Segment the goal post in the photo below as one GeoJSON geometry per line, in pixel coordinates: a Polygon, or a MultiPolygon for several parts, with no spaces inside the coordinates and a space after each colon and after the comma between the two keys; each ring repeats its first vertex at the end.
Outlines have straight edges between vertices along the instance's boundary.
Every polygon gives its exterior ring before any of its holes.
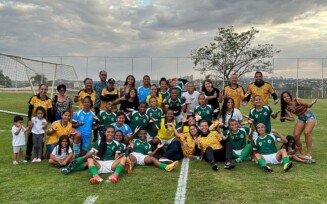
{"type": "Polygon", "coordinates": [[[51,98],[56,92],[56,87],[60,84],[66,84],[68,94],[75,92],[81,89],[82,85],[81,81],[78,79],[77,74],[73,66],[64,64],[59,64],[51,62],[38,60],[24,57],[0,53],[0,91],[15,92],[31,92],[35,94],[37,93],[38,86],[41,84],[47,84],[49,87],[49,93],[51,94],[51,98]]]}

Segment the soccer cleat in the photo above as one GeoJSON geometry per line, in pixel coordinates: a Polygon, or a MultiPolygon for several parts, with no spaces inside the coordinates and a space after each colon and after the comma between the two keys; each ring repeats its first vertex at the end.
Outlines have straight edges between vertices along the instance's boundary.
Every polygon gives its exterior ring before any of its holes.
{"type": "Polygon", "coordinates": [[[129,158],[127,158],[126,163],[125,165],[127,169],[127,173],[130,174],[132,174],[133,170],[132,162],[131,162],[129,158]]]}
{"type": "Polygon", "coordinates": [[[169,164],[173,163],[173,161],[169,159],[162,157],[159,159],[159,162],[169,164]]]}
{"type": "Polygon", "coordinates": [[[236,164],[237,163],[241,163],[242,161],[243,160],[239,157],[240,158],[235,159],[236,164]]]}
{"type": "Polygon", "coordinates": [[[235,168],[235,165],[234,164],[230,162],[226,162],[224,166],[224,169],[231,169],[235,168]]]}
{"type": "Polygon", "coordinates": [[[15,159],[13,162],[13,165],[17,165],[18,163],[15,159]]]}
{"type": "Polygon", "coordinates": [[[109,180],[113,183],[117,183],[118,181],[118,174],[115,173],[113,174],[110,176],[109,175],[109,180]]]}
{"type": "Polygon", "coordinates": [[[73,167],[75,167],[78,163],[77,159],[72,160],[67,166],[67,170],[68,168],[69,172],[71,171],[73,167]]]}
{"type": "Polygon", "coordinates": [[[288,172],[292,167],[293,166],[292,162],[289,162],[285,164],[284,167],[284,172],[288,172]]]}
{"type": "Polygon", "coordinates": [[[172,170],[178,166],[179,162],[177,161],[174,162],[166,166],[165,170],[168,172],[172,171],[172,170]]]}
{"type": "Polygon", "coordinates": [[[268,173],[273,172],[273,168],[272,170],[269,166],[263,166],[262,169],[265,170],[263,171],[268,173]]]}
{"type": "Polygon", "coordinates": [[[57,164],[54,165],[54,167],[60,169],[61,167],[61,165],[57,163],[57,164]]]}
{"type": "Polygon", "coordinates": [[[60,172],[65,175],[67,175],[72,171],[66,167],[61,169],[60,168],[60,172]]]}
{"type": "Polygon", "coordinates": [[[220,170],[219,169],[216,163],[215,163],[211,164],[211,166],[212,170],[216,171],[220,170]]]}
{"type": "Polygon", "coordinates": [[[96,175],[95,175],[89,180],[90,184],[97,184],[103,181],[103,180],[98,174],[96,175]]]}

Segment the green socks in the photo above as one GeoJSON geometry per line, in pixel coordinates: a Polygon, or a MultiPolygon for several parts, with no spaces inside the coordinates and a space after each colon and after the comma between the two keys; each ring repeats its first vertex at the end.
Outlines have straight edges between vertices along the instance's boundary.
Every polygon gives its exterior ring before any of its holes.
{"type": "Polygon", "coordinates": [[[250,145],[252,144],[247,144],[244,148],[240,156],[240,160],[241,158],[242,160],[247,156],[250,154],[252,146],[250,145]]]}
{"type": "Polygon", "coordinates": [[[262,167],[266,166],[266,161],[265,163],[264,159],[261,158],[257,160],[259,165],[262,167]]]}
{"type": "Polygon", "coordinates": [[[119,163],[116,167],[115,171],[114,172],[114,173],[119,175],[124,169],[124,166],[120,164],[119,163]]]}
{"type": "Polygon", "coordinates": [[[80,171],[85,169],[84,163],[84,162],[77,165],[76,165],[70,170],[73,171],[80,171]]]}
{"type": "Polygon", "coordinates": [[[290,160],[289,156],[285,156],[287,157],[283,157],[282,160],[283,164],[287,164],[290,160]]]}
{"type": "Polygon", "coordinates": [[[94,176],[98,174],[98,170],[96,166],[91,166],[90,165],[89,170],[92,176],[94,176]]]}
{"type": "Polygon", "coordinates": [[[160,163],[159,166],[159,168],[165,170],[165,169],[167,165],[168,164],[160,163]]]}

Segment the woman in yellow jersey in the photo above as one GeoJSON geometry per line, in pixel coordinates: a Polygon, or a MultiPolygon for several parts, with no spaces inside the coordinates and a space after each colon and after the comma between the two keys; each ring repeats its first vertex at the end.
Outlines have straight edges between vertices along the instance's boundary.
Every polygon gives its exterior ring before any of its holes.
{"type": "Polygon", "coordinates": [[[177,129],[176,122],[174,119],[174,112],[172,109],[168,109],[166,115],[166,117],[161,120],[159,127],[155,125],[155,129],[158,131],[158,135],[152,140],[152,144],[156,145],[160,143],[165,143],[163,144],[168,145],[166,151],[163,156],[164,157],[158,160],[161,162],[172,162],[173,159],[173,161],[182,159],[183,157],[181,146],[181,144],[178,138],[175,138],[175,134],[172,126],[175,125],[177,129]]]}
{"type": "MultiPolygon", "coordinates": [[[[48,88],[49,87],[45,84],[41,84],[39,87],[39,92],[37,95],[33,95],[30,99],[28,103],[29,104],[28,111],[28,127],[32,128],[32,125],[31,118],[35,116],[36,116],[36,110],[39,106],[43,107],[48,117],[46,118],[48,122],[49,120],[49,116],[51,115],[52,107],[52,103],[51,99],[47,96],[48,88]]],[[[30,160],[33,147],[33,145],[32,136],[30,132],[28,135],[28,139],[26,149],[26,155],[25,160],[29,161],[30,160]]],[[[42,149],[42,155],[43,153],[43,147],[42,149]]]]}
{"type": "Polygon", "coordinates": [[[159,93],[158,89],[156,84],[152,84],[150,88],[150,93],[146,98],[146,102],[148,105],[149,107],[150,105],[149,99],[152,97],[155,97],[157,101],[157,107],[161,107],[160,108],[162,107],[162,103],[163,99],[161,93],[159,93]]]}
{"type": "Polygon", "coordinates": [[[93,103],[95,103],[96,97],[96,92],[97,91],[93,90],[93,80],[90,78],[85,78],[84,81],[84,89],[82,89],[75,95],[74,102],[79,102],[79,109],[83,109],[83,100],[86,96],[90,96],[93,103]]]}

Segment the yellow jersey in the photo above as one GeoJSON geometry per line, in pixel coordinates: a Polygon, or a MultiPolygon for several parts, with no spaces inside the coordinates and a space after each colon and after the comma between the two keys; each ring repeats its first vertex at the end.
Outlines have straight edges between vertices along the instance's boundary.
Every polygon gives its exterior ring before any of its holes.
{"type": "Polygon", "coordinates": [[[92,93],[87,93],[85,89],[81,89],[83,90],[80,90],[78,94],[79,98],[79,109],[83,109],[83,100],[86,96],[90,96],[94,106],[95,103],[96,97],[96,91],[94,90],[92,90],[92,93]]]}
{"type": "Polygon", "coordinates": [[[58,120],[58,121],[53,122],[50,128],[51,129],[55,130],[52,134],[47,136],[47,144],[51,144],[59,142],[58,141],[60,136],[64,135],[68,135],[69,137],[69,134],[72,129],[72,125],[69,121],[68,124],[64,127],[62,126],[61,121],[62,120],[58,120]]]}
{"type": "Polygon", "coordinates": [[[194,154],[195,150],[195,142],[191,135],[188,133],[182,133],[180,136],[182,151],[184,156],[187,157],[192,156],[194,154]]]}
{"type": "Polygon", "coordinates": [[[31,118],[35,116],[36,116],[36,108],[40,106],[44,108],[47,114],[47,110],[51,108],[52,108],[52,100],[49,98],[47,96],[45,100],[42,100],[39,95],[35,95],[31,97],[28,103],[31,105],[33,105],[33,109],[32,111],[31,118]]]}
{"type": "Polygon", "coordinates": [[[205,153],[205,151],[207,147],[211,147],[214,150],[220,149],[223,148],[223,147],[220,142],[222,139],[221,135],[216,131],[210,131],[206,137],[204,137],[200,135],[200,137],[198,137],[198,146],[202,153],[205,153]]]}
{"type": "Polygon", "coordinates": [[[264,106],[269,104],[269,95],[275,93],[275,91],[271,85],[270,83],[266,82],[261,86],[260,87],[256,86],[254,82],[253,82],[249,84],[247,92],[250,94],[251,94],[251,100],[253,108],[254,106],[254,96],[258,95],[262,97],[261,98],[264,106]]]}
{"type": "Polygon", "coordinates": [[[244,98],[245,92],[243,87],[237,84],[237,86],[236,88],[232,88],[230,85],[226,85],[223,90],[225,96],[233,99],[234,101],[234,108],[240,109],[241,102],[244,98]]]}

